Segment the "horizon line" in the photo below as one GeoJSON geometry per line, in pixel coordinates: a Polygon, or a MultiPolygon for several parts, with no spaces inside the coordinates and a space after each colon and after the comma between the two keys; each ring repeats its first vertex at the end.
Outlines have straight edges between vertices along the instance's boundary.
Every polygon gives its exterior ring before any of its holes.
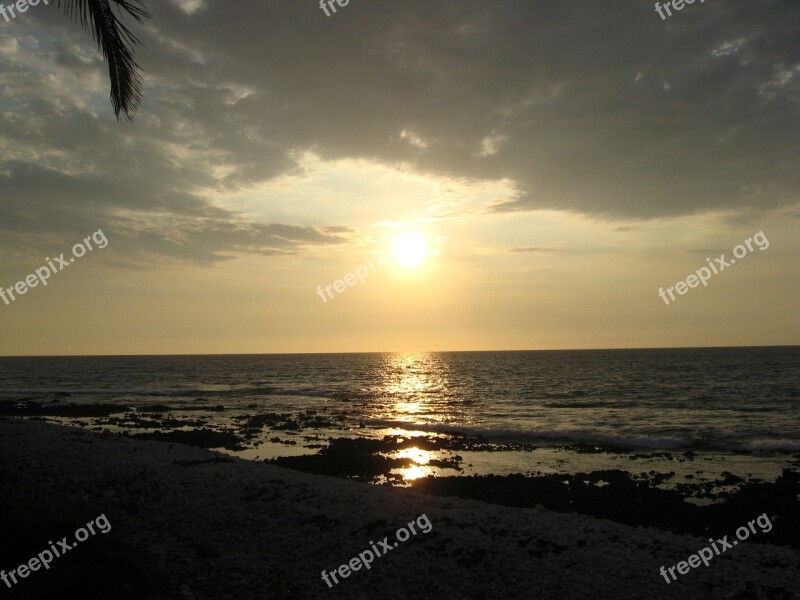
{"type": "Polygon", "coordinates": [[[514,352],[591,352],[642,350],[677,350],[702,349],[711,350],[715,349],[774,348],[785,348],[800,347],[800,344],[779,344],[775,345],[706,346],[695,346],[631,347],[603,348],[577,348],[561,349],[555,348],[533,349],[503,349],[481,350],[447,350],[391,351],[382,350],[378,351],[312,352],[273,352],[251,353],[189,353],[167,354],[54,354],[6,355],[0,354],[0,359],[7,358],[86,358],[109,357],[194,357],[217,356],[291,356],[314,355],[342,355],[365,354],[433,354],[456,353],[491,353],[514,352]]]}

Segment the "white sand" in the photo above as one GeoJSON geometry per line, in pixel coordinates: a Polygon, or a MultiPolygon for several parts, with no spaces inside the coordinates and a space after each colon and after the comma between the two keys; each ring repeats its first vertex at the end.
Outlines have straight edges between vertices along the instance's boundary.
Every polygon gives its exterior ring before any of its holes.
{"type": "Polygon", "coordinates": [[[173,460],[200,460],[227,455],[166,443],[140,441],[30,421],[0,420],[0,453],[3,469],[65,498],[79,498],[110,518],[113,536],[144,547],[157,556],[176,587],[183,589],[184,597],[204,600],[292,598],[464,599],[683,598],[797,598],[800,587],[800,553],[791,549],[744,542],[713,560],[709,568],[693,569],[668,586],[658,572],[660,565],[672,566],[708,544],[705,540],[624,525],[585,516],[488,505],[481,502],[431,496],[302,473],[240,459],[188,467],[174,464],[173,460]],[[329,590],[321,578],[321,570],[333,570],[376,542],[425,512],[434,526],[430,533],[417,535],[373,563],[371,570],[359,570],[329,590]],[[269,581],[276,569],[295,591],[282,596],[269,581]],[[197,558],[196,545],[217,551],[218,558],[197,558]],[[792,592],[775,594],[780,587],[792,592]]]}

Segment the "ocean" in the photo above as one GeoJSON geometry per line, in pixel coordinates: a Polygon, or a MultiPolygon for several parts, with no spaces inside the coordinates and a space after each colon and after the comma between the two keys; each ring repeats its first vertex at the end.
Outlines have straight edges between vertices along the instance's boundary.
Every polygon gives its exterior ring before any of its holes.
{"type": "Polygon", "coordinates": [[[317,454],[332,439],[392,441],[388,446],[370,445],[372,454],[399,460],[373,481],[400,484],[428,475],[487,475],[569,473],[616,468],[634,472],[669,469],[680,479],[707,480],[733,473],[742,477],[772,479],[800,453],[800,347],[756,347],[746,348],[553,351],[110,357],[34,357],[0,358],[0,413],[28,416],[95,429],[146,435],[195,430],[225,432],[240,439],[223,451],[254,460],[317,454]],[[117,410],[91,412],[95,405],[113,405],[117,410]]]}

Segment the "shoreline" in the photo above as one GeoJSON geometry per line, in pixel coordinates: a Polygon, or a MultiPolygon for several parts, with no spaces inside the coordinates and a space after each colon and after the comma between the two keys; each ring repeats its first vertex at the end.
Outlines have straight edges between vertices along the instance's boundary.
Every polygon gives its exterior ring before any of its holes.
{"type": "Polygon", "coordinates": [[[254,460],[276,459],[290,463],[312,462],[319,459],[295,458],[342,450],[363,462],[369,453],[373,464],[364,472],[356,468],[347,475],[363,480],[372,476],[374,482],[405,486],[411,480],[430,475],[438,476],[574,474],[618,469],[636,476],[642,473],[658,474],[655,485],[663,489],[679,489],[685,498],[700,497],[689,488],[708,485],[721,491],[732,477],[747,481],[773,481],[787,469],[797,470],[800,465],[800,442],[790,439],[756,449],[745,444],[718,446],[700,441],[682,446],[643,446],[629,443],[569,438],[517,439],[507,436],[489,437],[452,426],[443,428],[412,424],[388,427],[354,422],[339,410],[259,410],[256,404],[237,406],[216,405],[199,397],[192,406],[80,403],[63,392],[47,403],[26,398],[0,401],[0,417],[24,417],[100,431],[106,430],[141,439],[161,440],[226,451],[233,456],[254,460]]]}
{"type": "Polygon", "coordinates": [[[695,569],[668,585],[659,574],[659,567],[675,565],[708,543],[703,538],[626,525],[584,515],[559,513],[537,508],[512,508],[457,498],[431,496],[411,490],[366,485],[348,480],[308,474],[184,445],[133,439],[28,420],[4,419],[0,421],[0,441],[6,475],[18,481],[34,485],[64,501],[77,497],[108,516],[116,528],[109,534],[148,550],[158,559],[173,589],[187,598],[205,599],[294,597],[299,598],[548,598],[673,598],[676,593],[705,598],[756,597],[792,598],[800,586],[799,551],[762,543],[746,543],[716,559],[708,568],[695,569]],[[424,513],[432,523],[431,533],[414,538],[365,572],[356,573],[329,590],[320,577],[322,569],[329,571],[368,547],[367,541],[385,536],[424,513]]]}

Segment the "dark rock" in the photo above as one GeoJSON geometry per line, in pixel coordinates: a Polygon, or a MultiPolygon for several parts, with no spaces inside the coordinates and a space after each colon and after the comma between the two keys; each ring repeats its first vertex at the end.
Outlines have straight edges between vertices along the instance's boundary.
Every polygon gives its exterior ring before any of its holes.
{"type": "Polygon", "coordinates": [[[137,434],[131,435],[132,438],[179,443],[191,446],[206,448],[224,448],[230,450],[243,450],[243,439],[232,433],[215,431],[208,429],[197,429],[199,430],[186,431],[176,430],[169,432],[157,432],[137,434]]]}

